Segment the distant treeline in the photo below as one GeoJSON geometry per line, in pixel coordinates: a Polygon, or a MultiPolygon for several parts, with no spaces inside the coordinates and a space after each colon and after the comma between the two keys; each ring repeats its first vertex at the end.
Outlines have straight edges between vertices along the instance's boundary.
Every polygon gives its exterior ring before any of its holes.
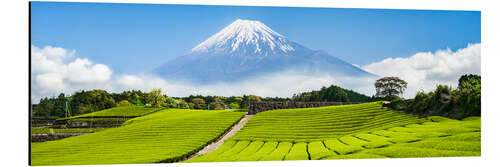
{"type": "MultiPolygon", "coordinates": [[[[170,97],[162,94],[160,107],[169,108],[200,109],[208,109],[212,110],[227,109],[247,109],[250,102],[270,102],[302,101],[306,102],[315,101],[342,102],[364,102],[375,101],[376,99],[353,91],[344,89],[334,85],[328,87],[324,87],[317,91],[306,92],[295,95],[291,98],[271,97],[261,97],[254,95],[232,96],[228,97],[220,96],[213,96],[191,95],[187,97],[170,97]]],[[[151,97],[154,91],[148,92],[143,92],[139,90],[132,90],[119,93],[109,93],[103,90],[84,90],[73,93],[69,96],[63,93],[56,97],[42,98],[38,104],[32,104],[32,115],[36,117],[53,117],[58,118],[66,116],[66,106],[72,116],[78,115],[106,109],[118,106],[122,106],[133,105],[151,107],[151,104],[157,104],[158,98],[151,97]]]]}
{"type": "Polygon", "coordinates": [[[391,106],[393,109],[402,110],[408,113],[423,116],[437,115],[457,119],[461,119],[470,116],[481,116],[481,77],[477,75],[468,74],[470,75],[461,75],[457,88],[453,90],[450,86],[444,85],[438,85],[434,91],[427,92],[419,91],[413,99],[404,100],[406,99],[396,98],[391,101],[391,106]]]}
{"type": "MultiPolygon", "coordinates": [[[[71,115],[78,115],[106,109],[118,106],[136,105],[141,106],[152,107],[154,99],[151,99],[152,92],[143,92],[139,90],[132,90],[119,93],[109,93],[103,90],[81,90],[83,91],[76,92],[69,96],[63,93],[60,94],[56,97],[47,97],[40,100],[38,104],[32,104],[32,115],[35,117],[51,117],[58,118],[66,116],[66,107],[67,107],[71,115]]],[[[229,97],[219,96],[211,96],[193,95],[186,97],[171,97],[164,95],[164,99],[160,107],[169,108],[202,109],[218,110],[223,109],[241,109],[248,108],[248,102],[273,101],[291,101],[291,98],[269,97],[264,98],[253,95],[233,96],[229,97]]]]}
{"type": "Polygon", "coordinates": [[[348,90],[335,85],[332,85],[328,87],[323,87],[319,90],[316,91],[306,92],[298,94],[294,94],[292,98],[294,100],[292,101],[314,102],[319,102],[323,101],[330,102],[369,102],[379,100],[378,98],[368,96],[355,92],[352,90],[348,90]]]}

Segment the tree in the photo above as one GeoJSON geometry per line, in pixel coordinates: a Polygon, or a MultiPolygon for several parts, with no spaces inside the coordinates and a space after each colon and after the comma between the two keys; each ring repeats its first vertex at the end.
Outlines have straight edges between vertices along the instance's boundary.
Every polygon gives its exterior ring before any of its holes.
{"type": "Polygon", "coordinates": [[[216,98],[215,98],[213,102],[210,103],[210,109],[218,110],[222,110],[226,108],[225,107],[224,101],[220,100],[222,99],[216,98]]]}
{"type": "Polygon", "coordinates": [[[143,104],[141,100],[140,101],[140,97],[137,93],[133,93],[129,98],[131,103],[137,106],[142,106],[143,104]]]}
{"type": "Polygon", "coordinates": [[[132,104],[127,100],[123,100],[119,102],[118,106],[120,107],[127,106],[131,106],[132,104]]]}
{"type": "Polygon", "coordinates": [[[469,88],[471,88],[468,86],[476,86],[478,82],[480,86],[481,81],[481,77],[478,75],[473,74],[469,74],[467,75],[462,75],[459,79],[458,89],[469,88]]]}
{"type": "Polygon", "coordinates": [[[193,103],[193,108],[196,109],[206,109],[206,105],[205,100],[204,100],[200,98],[193,98],[191,102],[193,103]]]}
{"type": "Polygon", "coordinates": [[[237,103],[233,103],[235,102],[229,104],[229,108],[234,109],[239,109],[240,107],[241,106],[237,103]]]}
{"type": "Polygon", "coordinates": [[[407,82],[397,77],[386,77],[376,80],[375,84],[376,92],[376,96],[381,97],[389,98],[393,98],[398,95],[402,94],[407,87],[407,82]]]}
{"type": "Polygon", "coordinates": [[[181,109],[189,109],[190,108],[189,104],[185,101],[181,99],[179,99],[178,102],[178,108],[181,109]]]}
{"type": "Polygon", "coordinates": [[[191,102],[189,102],[188,104],[187,102],[189,109],[195,109],[195,104],[191,102]]]}
{"type": "Polygon", "coordinates": [[[249,99],[251,103],[252,102],[261,102],[261,98],[258,96],[254,95],[250,95],[249,99]]]}
{"type": "Polygon", "coordinates": [[[158,107],[163,106],[161,105],[165,103],[166,98],[162,93],[162,92],[161,88],[156,88],[158,89],[154,89],[149,93],[148,93],[146,101],[154,107],[158,107]]]}
{"type": "Polygon", "coordinates": [[[111,108],[116,106],[115,100],[114,99],[111,94],[110,94],[103,90],[94,90],[86,91],[82,90],[82,91],[74,93],[71,97],[71,101],[70,106],[72,115],[78,115],[92,112],[106,109],[111,108]]]}
{"type": "Polygon", "coordinates": [[[463,114],[463,117],[468,116],[480,116],[481,114],[481,77],[477,75],[474,75],[470,74],[468,75],[462,75],[459,80],[458,90],[456,92],[457,97],[458,95],[457,102],[459,106],[460,104],[460,109],[463,114]]]}
{"type": "Polygon", "coordinates": [[[179,104],[178,100],[175,99],[171,97],[166,97],[165,99],[165,103],[161,106],[168,108],[178,108],[178,102],[179,104]]]}

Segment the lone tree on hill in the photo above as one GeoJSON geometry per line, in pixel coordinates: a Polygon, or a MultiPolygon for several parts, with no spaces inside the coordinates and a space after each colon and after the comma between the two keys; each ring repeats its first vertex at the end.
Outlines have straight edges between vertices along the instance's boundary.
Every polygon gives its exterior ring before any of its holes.
{"type": "Polygon", "coordinates": [[[376,80],[375,84],[376,92],[376,96],[381,97],[392,98],[397,95],[402,94],[407,87],[407,82],[397,77],[384,77],[377,80],[376,80]]]}
{"type": "Polygon", "coordinates": [[[154,89],[149,93],[147,95],[146,101],[154,107],[159,107],[163,104],[165,103],[166,98],[162,93],[162,92],[161,88],[157,88],[159,89],[154,89]]]}

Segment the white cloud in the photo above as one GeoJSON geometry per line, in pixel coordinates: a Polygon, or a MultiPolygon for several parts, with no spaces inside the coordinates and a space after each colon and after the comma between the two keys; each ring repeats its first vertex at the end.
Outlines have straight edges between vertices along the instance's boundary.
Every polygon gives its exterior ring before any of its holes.
{"type": "Polygon", "coordinates": [[[213,95],[228,96],[248,94],[253,94],[265,97],[290,97],[295,93],[320,89],[321,87],[333,84],[339,85],[345,88],[352,89],[369,95],[373,94],[373,86],[374,78],[360,78],[338,77],[333,77],[329,75],[305,75],[292,71],[286,71],[257,77],[238,82],[224,83],[220,83],[205,85],[195,85],[187,83],[175,82],[165,80],[157,77],[145,75],[122,75],[116,78],[115,90],[120,91],[132,89],[139,89],[147,91],[151,90],[153,88],[162,88],[170,96],[185,96],[201,94],[204,95],[213,95]]]}
{"type": "Polygon", "coordinates": [[[59,93],[70,93],[82,89],[94,89],[98,88],[105,89],[109,89],[110,85],[107,82],[111,80],[112,72],[105,64],[96,64],[85,58],[75,58],[75,51],[69,51],[63,48],[48,46],[41,48],[31,45],[32,51],[31,53],[32,57],[31,68],[32,66],[32,95],[35,101],[42,97],[55,96],[59,93]]]}
{"type": "Polygon", "coordinates": [[[82,59],[78,58],[72,62],[69,63],[66,68],[67,68],[67,77],[68,81],[76,83],[89,83],[104,82],[109,80],[111,76],[112,72],[111,71],[106,65],[100,64],[95,64],[90,61],[87,59],[82,59]]]}
{"type": "MultiPolygon", "coordinates": [[[[231,95],[254,94],[266,97],[290,97],[295,93],[320,89],[321,87],[333,84],[371,96],[375,93],[373,84],[376,78],[337,77],[324,74],[307,75],[292,71],[280,72],[257,77],[233,83],[220,83],[205,85],[196,85],[181,82],[171,81],[150,75],[113,74],[109,67],[103,64],[96,64],[87,59],[75,57],[75,51],[69,51],[62,48],[46,46],[42,49],[32,46],[32,93],[35,103],[42,97],[55,96],[59,93],[73,93],[78,90],[103,89],[112,92],[119,92],[132,89],[148,91],[154,88],[162,88],[169,96],[210,95],[233,96],[231,95]]],[[[381,76],[398,76],[409,82],[405,97],[412,97],[419,89],[430,90],[435,88],[436,84],[445,84],[455,86],[460,75],[471,73],[480,74],[480,44],[474,44],[454,52],[448,50],[441,50],[434,53],[422,52],[407,58],[390,58],[364,66],[363,69],[381,76]]]]}
{"type": "Polygon", "coordinates": [[[378,62],[372,63],[363,67],[367,71],[371,72],[380,76],[396,76],[408,81],[408,88],[404,96],[407,97],[412,97],[420,90],[429,91],[435,89],[436,85],[443,84],[456,87],[459,77],[464,74],[480,74],[481,70],[481,60],[480,56],[481,52],[481,44],[469,44],[466,48],[460,49],[454,52],[449,49],[443,50],[439,50],[434,53],[428,52],[421,52],[407,58],[388,58],[378,62]]]}

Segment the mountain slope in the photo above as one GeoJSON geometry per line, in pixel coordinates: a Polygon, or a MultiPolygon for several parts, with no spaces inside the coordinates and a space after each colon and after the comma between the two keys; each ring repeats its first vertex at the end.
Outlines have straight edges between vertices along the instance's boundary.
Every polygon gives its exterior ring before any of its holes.
{"type": "Polygon", "coordinates": [[[337,76],[374,76],[374,75],[324,52],[310,49],[290,40],[258,21],[242,20],[239,19],[234,22],[195,47],[186,54],[176,58],[157,68],[154,72],[163,77],[170,80],[181,80],[198,83],[228,82],[241,80],[270,73],[292,70],[296,72],[305,74],[318,73],[325,73],[337,76]]]}

